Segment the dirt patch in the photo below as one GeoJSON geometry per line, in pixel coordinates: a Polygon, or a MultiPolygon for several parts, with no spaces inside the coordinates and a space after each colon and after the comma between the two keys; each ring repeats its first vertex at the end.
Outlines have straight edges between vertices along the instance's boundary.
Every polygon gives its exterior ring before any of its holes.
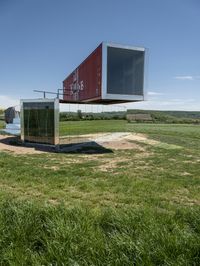
{"type": "Polygon", "coordinates": [[[185,171],[185,172],[182,173],[182,176],[191,176],[192,174],[185,171]]]}
{"type": "Polygon", "coordinates": [[[120,141],[111,141],[102,143],[105,148],[118,150],[122,150],[133,149],[141,151],[144,151],[144,148],[143,148],[137,144],[133,143],[132,143],[129,141],[123,139],[120,141]]]}
{"type": "MultiPolygon", "coordinates": [[[[102,147],[107,149],[118,150],[125,150],[129,149],[129,150],[133,149],[135,150],[144,151],[144,148],[137,144],[130,141],[131,140],[138,140],[142,137],[140,136],[135,137],[137,138],[133,138],[133,134],[129,133],[120,133],[115,132],[117,133],[112,133],[92,134],[84,136],[80,136],[79,140],[82,139],[86,139],[85,137],[89,138],[89,140],[94,142],[101,146],[102,147]]],[[[47,152],[42,150],[41,149],[37,149],[34,147],[30,147],[19,145],[17,145],[19,138],[17,137],[12,136],[8,135],[0,135],[0,151],[4,151],[13,153],[14,154],[22,154],[20,155],[29,154],[39,154],[47,152]]],[[[87,147],[87,143],[86,141],[86,145],[87,147]]]]}
{"type": "Polygon", "coordinates": [[[144,148],[139,145],[130,141],[132,140],[131,138],[133,134],[132,133],[124,132],[114,132],[116,133],[111,133],[103,134],[103,135],[96,138],[94,138],[94,141],[100,145],[104,146],[105,148],[117,150],[122,150],[133,149],[141,151],[144,151],[144,148]]]}
{"type": "Polygon", "coordinates": [[[144,147],[141,147],[138,143],[134,143],[131,138],[133,134],[129,132],[113,132],[111,133],[105,133],[91,134],[75,136],[64,136],[60,138],[60,143],[62,143],[63,147],[61,151],[70,153],[71,152],[76,152],[87,154],[87,153],[96,154],[98,153],[101,154],[112,152],[112,150],[130,150],[145,151],[144,147]],[[73,142],[73,145],[69,145],[69,146],[66,144],[72,144],[73,142]]]}
{"type": "Polygon", "coordinates": [[[127,165],[130,161],[130,159],[120,158],[122,157],[118,157],[114,158],[106,160],[103,161],[103,164],[98,167],[99,170],[107,172],[108,171],[112,170],[116,168],[120,168],[118,164],[121,163],[127,163],[127,165]]]}
{"type": "Polygon", "coordinates": [[[44,166],[43,168],[55,171],[57,171],[61,168],[58,166],[44,166]]]}
{"type": "Polygon", "coordinates": [[[130,140],[143,143],[151,145],[159,145],[161,142],[155,140],[149,139],[148,138],[146,135],[142,134],[131,134],[131,133],[124,138],[130,140]]]}
{"type": "Polygon", "coordinates": [[[144,148],[139,145],[138,142],[141,143],[152,145],[159,145],[162,143],[160,142],[155,140],[149,139],[148,138],[146,135],[137,133],[123,132],[117,132],[113,133],[107,133],[103,134],[100,136],[95,136],[92,138],[90,139],[104,146],[115,149],[137,149],[143,151],[144,151],[144,148]],[[136,143],[133,142],[135,141],[136,143]]]}
{"type": "Polygon", "coordinates": [[[9,152],[16,154],[39,154],[43,153],[43,151],[37,150],[33,147],[31,147],[17,146],[16,144],[18,140],[18,138],[17,137],[13,137],[9,135],[0,135],[0,151],[4,151],[9,152]]]}
{"type": "Polygon", "coordinates": [[[176,204],[186,205],[187,206],[200,205],[200,201],[196,199],[192,199],[187,197],[188,196],[174,196],[173,198],[172,196],[170,201],[176,204]]]}
{"type": "Polygon", "coordinates": [[[53,205],[58,205],[59,203],[58,199],[54,198],[52,198],[48,200],[48,204],[49,203],[53,205]]]}
{"type": "Polygon", "coordinates": [[[142,143],[147,144],[153,146],[154,146],[165,149],[179,149],[183,147],[177,145],[171,144],[166,143],[151,139],[149,139],[146,135],[142,134],[132,134],[130,133],[129,135],[125,136],[125,140],[126,139],[142,143]]]}
{"type": "MultiPolygon", "coordinates": [[[[101,153],[105,153],[106,149],[115,150],[135,150],[144,152],[145,150],[144,146],[140,145],[140,143],[143,144],[154,145],[154,146],[166,149],[171,149],[178,148],[178,146],[160,142],[155,140],[149,139],[146,135],[127,132],[115,132],[113,133],[103,133],[83,135],[78,136],[76,139],[77,142],[73,145],[66,149],[66,151],[61,148],[60,152],[66,152],[67,154],[69,148],[74,150],[78,149],[80,145],[83,145],[83,148],[86,149],[90,143],[96,144],[100,154],[101,153]],[[79,145],[80,141],[84,142],[79,145]]],[[[0,151],[4,151],[11,152],[15,154],[40,154],[51,150],[45,150],[34,147],[21,146],[17,146],[17,137],[14,137],[6,135],[0,135],[0,151]]],[[[61,137],[61,143],[63,143],[64,139],[74,140],[74,136],[68,136],[66,137],[61,137]]],[[[94,144],[91,148],[92,149],[96,148],[94,144]]],[[[98,152],[95,150],[96,154],[98,152]]]]}

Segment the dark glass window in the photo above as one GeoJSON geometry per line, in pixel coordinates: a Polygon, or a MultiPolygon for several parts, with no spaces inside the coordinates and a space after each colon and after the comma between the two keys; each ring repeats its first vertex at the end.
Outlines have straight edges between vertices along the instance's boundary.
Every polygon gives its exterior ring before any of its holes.
{"type": "Polygon", "coordinates": [[[137,95],[143,95],[143,91],[144,69],[144,51],[140,51],[120,48],[108,47],[107,54],[107,93],[114,94],[137,95]]]}
{"type": "Polygon", "coordinates": [[[54,103],[52,102],[25,102],[23,103],[24,115],[24,140],[29,142],[33,142],[50,144],[54,144],[54,129],[55,125],[54,120],[54,103]]]}

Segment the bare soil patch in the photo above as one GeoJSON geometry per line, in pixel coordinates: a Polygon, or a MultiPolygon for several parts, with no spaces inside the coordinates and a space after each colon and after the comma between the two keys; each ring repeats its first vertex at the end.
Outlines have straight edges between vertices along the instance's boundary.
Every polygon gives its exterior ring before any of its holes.
{"type": "Polygon", "coordinates": [[[12,136],[8,135],[0,135],[0,151],[4,151],[9,152],[16,154],[39,154],[43,153],[43,151],[37,150],[33,147],[29,147],[19,146],[16,145],[19,138],[17,137],[12,136]]]}
{"type": "Polygon", "coordinates": [[[109,159],[108,160],[104,160],[102,165],[101,165],[97,168],[102,171],[107,171],[105,172],[112,170],[116,168],[119,168],[119,165],[117,164],[122,163],[127,163],[128,166],[128,164],[131,160],[129,159],[118,157],[115,158],[109,159]]]}
{"type": "Polygon", "coordinates": [[[122,150],[133,149],[141,151],[144,151],[144,148],[143,148],[137,144],[132,142],[130,142],[126,140],[123,139],[119,141],[111,141],[102,143],[105,148],[118,150],[122,150]]]}
{"type": "MultiPolygon", "coordinates": [[[[87,148],[87,143],[91,142],[95,143],[101,147],[106,149],[117,150],[130,150],[145,151],[144,147],[140,146],[139,143],[142,143],[152,145],[158,145],[162,144],[158,141],[148,139],[147,135],[125,132],[116,132],[112,133],[105,133],[91,134],[75,136],[69,136],[61,137],[60,144],[69,144],[74,142],[74,144],[81,143],[87,148]]],[[[17,137],[6,135],[0,135],[0,151],[4,151],[11,152],[15,154],[39,154],[52,151],[45,148],[44,150],[37,147],[32,147],[20,145],[17,145],[17,140],[19,143],[19,138],[17,137]]],[[[65,150],[62,151],[62,147],[60,152],[65,152],[65,150]]]]}

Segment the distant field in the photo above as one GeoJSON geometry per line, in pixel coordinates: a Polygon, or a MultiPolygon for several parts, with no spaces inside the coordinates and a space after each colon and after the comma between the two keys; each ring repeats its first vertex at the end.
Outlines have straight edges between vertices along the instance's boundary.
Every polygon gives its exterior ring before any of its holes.
{"type": "Polygon", "coordinates": [[[146,133],[152,135],[156,135],[160,136],[163,135],[178,136],[199,138],[200,134],[199,125],[181,124],[154,124],[146,123],[148,124],[142,123],[129,123],[125,120],[94,120],[92,121],[70,121],[60,122],[60,135],[62,136],[66,135],[83,134],[103,132],[131,132],[146,133]]]}
{"type": "Polygon", "coordinates": [[[195,125],[157,124],[130,124],[123,120],[60,122],[60,135],[105,132],[132,132],[146,134],[149,139],[158,141],[159,145],[144,143],[134,141],[141,149],[115,150],[111,153],[99,154],[66,154],[52,153],[15,155],[5,152],[0,152],[0,265],[118,265],[200,265],[200,126],[195,125]]]}
{"type": "Polygon", "coordinates": [[[85,120],[87,121],[68,121],[60,122],[60,134],[61,136],[65,135],[84,134],[94,133],[103,132],[114,132],[121,131],[123,132],[127,130],[127,126],[128,124],[126,120],[95,120],[89,121],[85,120]]]}

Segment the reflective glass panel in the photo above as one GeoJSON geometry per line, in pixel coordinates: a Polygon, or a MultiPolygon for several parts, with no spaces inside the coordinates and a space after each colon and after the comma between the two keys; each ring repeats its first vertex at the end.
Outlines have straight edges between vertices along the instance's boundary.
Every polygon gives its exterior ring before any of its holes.
{"type": "Polygon", "coordinates": [[[143,95],[143,91],[144,69],[144,51],[133,50],[120,48],[108,47],[107,54],[107,93],[113,94],[136,95],[143,95]]]}
{"type": "Polygon", "coordinates": [[[54,129],[55,125],[54,120],[54,102],[25,102],[23,103],[24,115],[24,140],[29,142],[33,142],[50,144],[54,144],[54,140],[55,138],[54,134],[55,130],[54,129]]]}

